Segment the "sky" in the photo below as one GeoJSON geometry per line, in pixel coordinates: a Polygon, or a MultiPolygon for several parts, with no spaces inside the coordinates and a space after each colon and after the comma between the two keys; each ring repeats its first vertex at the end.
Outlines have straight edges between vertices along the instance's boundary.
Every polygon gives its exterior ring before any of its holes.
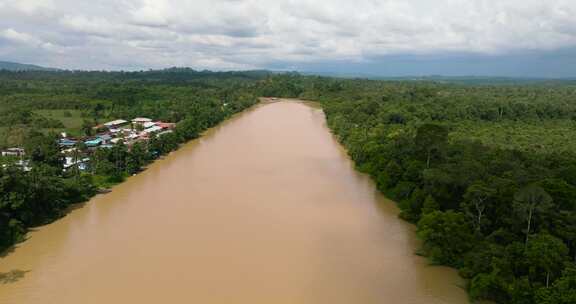
{"type": "Polygon", "coordinates": [[[185,66],[197,69],[228,70],[269,69],[273,70],[381,76],[436,75],[458,76],[463,75],[532,77],[576,77],[576,0],[297,0],[0,0],[0,61],[10,61],[71,69],[106,70],[135,70],[185,66]]]}

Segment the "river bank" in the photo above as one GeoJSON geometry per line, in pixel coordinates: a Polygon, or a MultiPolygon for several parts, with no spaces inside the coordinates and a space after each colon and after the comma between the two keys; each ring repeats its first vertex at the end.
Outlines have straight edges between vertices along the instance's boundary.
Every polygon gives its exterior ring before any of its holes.
{"type": "Polygon", "coordinates": [[[414,255],[418,243],[412,226],[399,220],[397,207],[378,193],[369,177],[354,170],[354,165],[328,130],[322,111],[302,103],[277,101],[273,103],[261,103],[209,130],[201,137],[149,166],[147,170],[116,186],[111,193],[93,198],[90,203],[74,211],[65,218],[32,232],[30,240],[21,244],[16,251],[1,260],[0,272],[16,274],[10,283],[0,284],[0,302],[17,303],[100,303],[104,302],[173,303],[380,303],[384,300],[397,303],[468,303],[457,274],[449,268],[429,266],[425,259],[414,255]]]}
{"type": "MultiPolygon", "coordinates": [[[[208,129],[257,103],[256,98],[251,102],[245,102],[233,109],[219,108],[197,113],[180,121],[174,130],[160,136],[150,137],[149,140],[136,142],[129,147],[121,143],[109,147],[92,150],[88,168],[72,170],[62,172],[62,156],[57,138],[39,133],[32,141],[36,141],[38,147],[29,148],[32,155],[25,162],[31,165],[25,169],[17,164],[5,164],[0,172],[5,192],[5,210],[0,215],[0,254],[6,255],[14,250],[14,245],[26,240],[28,231],[50,223],[67,215],[69,211],[80,207],[94,196],[109,193],[114,186],[122,183],[127,179],[145,170],[147,166],[179,148],[182,144],[197,138],[208,129]]],[[[87,153],[85,146],[80,145],[75,149],[87,153]]]]}

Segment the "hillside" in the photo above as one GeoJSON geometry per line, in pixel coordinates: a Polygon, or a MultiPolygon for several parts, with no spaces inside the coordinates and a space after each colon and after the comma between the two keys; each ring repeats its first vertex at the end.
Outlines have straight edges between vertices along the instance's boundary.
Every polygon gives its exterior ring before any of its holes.
{"type": "Polygon", "coordinates": [[[34,65],[28,64],[24,64],[12,62],[0,61],[0,70],[19,71],[56,71],[59,70],[54,68],[50,68],[34,65]]]}

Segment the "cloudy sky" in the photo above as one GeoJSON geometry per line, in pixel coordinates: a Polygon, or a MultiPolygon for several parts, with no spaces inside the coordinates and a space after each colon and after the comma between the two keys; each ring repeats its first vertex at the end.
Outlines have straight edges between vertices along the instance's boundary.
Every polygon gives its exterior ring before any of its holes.
{"type": "Polygon", "coordinates": [[[288,0],[0,0],[0,60],[21,62],[73,69],[131,70],[180,66],[214,70],[267,69],[381,75],[474,75],[576,77],[576,0],[288,0]]]}

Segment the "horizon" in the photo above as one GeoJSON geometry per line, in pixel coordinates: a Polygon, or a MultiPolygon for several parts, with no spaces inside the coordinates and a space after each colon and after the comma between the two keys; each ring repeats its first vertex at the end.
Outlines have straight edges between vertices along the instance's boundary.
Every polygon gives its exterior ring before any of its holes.
{"type": "Polygon", "coordinates": [[[326,0],[314,2],[278,0],[273,3],[256,0],[204,0],[191,2],[179,0],[128,0],[120,2],[106,0],[95,3],[80,3],[69,0],[0,0],[0,60],[72,70],[109,71],[128,71],[155,70],[173,67],[189,67],[196,70],[229,71],[261,70],[278,71],[295,71],[299,73],[380,77],[419,77],[435,75],[450,77],[458,76],[557,79],[576,78],[576,19],[569,17],[576,14],[576,3],[564,0],[554,0],[545,2],[512,0],[505,3],[487,3],[479,0],[444,0],[434,3],[420,0],[375,2],[366,0],[353,3],[339,0],[326,0]]]}
{"type": "Polygon", "coordinates": [[[44,72],[87,72],[132,73],[138,73],[160,71],[165,71],[173,69],[189,69],[196,72],[225,73],[234,72],[240,73],[247,72],[264,72],[276,74],[281,74],[296,73],[303,76],[312,76],[347,79],[354,78],[373,80],[403,80],[408,79],[419,80],[438,79],[442,78],[459,80],[457,79],[499,79],[522,80],[576,80],[576,76],[553,77],[541,76],[525,76],[523,75],[515,76],[480,74],[476,75],[470,74],[457,74],[453,75],[433,74],[417,74],[395,75],[381,75],[376,73],[362,72],[346,72],[342,73],[334,72],[320,72],[308,71],[286,70],[260,69],[242,69],[236,70],[232,69],[228,70],[206,69],[198,69],[188,66],[171,66],[156,68],[125,70],[119,69],[115,70],[97,69],[69,69],[50,66],[44,66],[39,64],[27,62],[17,62],[0,60],[0,65],[3,63],[14,64],[20,66],[31,66],[47,70],[24,69],[26,68],[12,70],[8,69],[4,69],[0,66],[0,71],[17,72],[35,72],[39,71],[44,72]]]}

